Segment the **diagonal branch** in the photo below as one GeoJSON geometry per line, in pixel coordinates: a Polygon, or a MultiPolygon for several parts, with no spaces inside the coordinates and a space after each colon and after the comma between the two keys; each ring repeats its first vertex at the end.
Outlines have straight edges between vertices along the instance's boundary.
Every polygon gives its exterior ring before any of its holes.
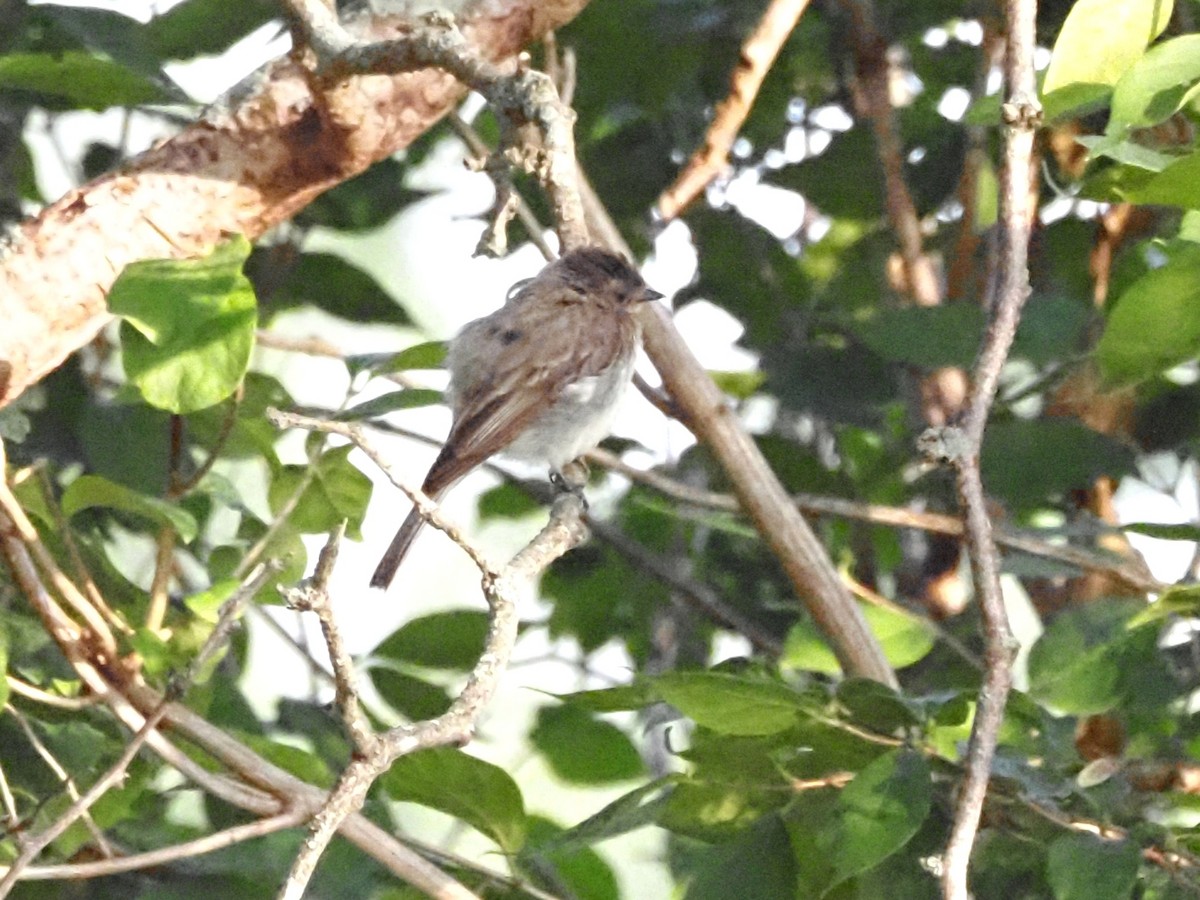
{"type": "MultiPolygon", "coordinates": [[[[6,558],[15,583],[89,691],[108,705],[127,728],[136,733],[160,710],[165,710],[162,725],[192,743],[232,772],[235,777],[210,771],[168,740],[159,728],[147,731],[146,745],[196,785],[233,805],[261,816],[275,816],[295,809],[305,822],[324,804],[327,793],[275,766],[185,706],[164,700],[163,695],[119,668],[108,665],[104,654],[49,593],[27,547],[0,504],[0,550],[6,558]]],[[[343,822],[341,832],[345,838],[401,878],[432,896],[466,899],[475,897],[447,874],[395,840],[388,832],[356,813],[343,822]]],[[[12,497],[6,481],[0,476],[0,497],[12,497]]]]}
{"type": "MultiPolygon", "coordinates": [[[[483,592],[490,608],[489,625],[483,653],[447,712],[431,720],[398,726],[376,735],[358,711],[350,663],[334,626],[325,582],[332,566],[332,540],[324,552],[315,583],[292,595],[319,615],[338,679],[338,703],[357,750],[332,791],[313,816],[310,829],[279,896],[288,900],[299,900],[329,842],[350,816],[360,810],[373,783],[401,756],[431,747],[466,744],[474,735],[475,723],[491,700],[508,665],[518,633],[519,617],[516,601],[550,563],[583,541],[587,533],[582,523],[583,505],[579,496],[566,491],[555,500],[547,526],[507,565],[497,570],[459,537],[459,541],[481,571],[483,592]]],[[[413,499],[432,524],[441,526],[435,505],[399,482],[382,454],[356,425],[270,411],[269,416],[277,424],[303,427],[348,438],[374,462],[393,483],[413,499]]]]}
{"type": "MultiPolygon", "coordinates": [[[[728,475],[741,506],[778,559],[794,589],[829,642],[844,671],[895,686],[896,677],[858,607],[838,575],[827,553],[717,386],[689,348],[665,309],[657,304],[644,304],[640,312],[646,353],[659,372],[672,399],[683,409],[686,426],[711,449],[728,475]]],[[[581,185],[592,229],[610,248],[631,256],[630,251],[597,196],[583,178],[581,185]]]]}
{"type": "Polygon", "coordinates": [[[705,188],[726,169],[730,151],[739,131],[749,114],[762,84],[778,54],[808,5],[809,0],[772,0],[755,29],[744,42],[736,65],[732,74],[729,94],[717,106],[701,147],[696,151],[674,181],[659,197],[656,207],[660,216],[667,221],[678,217],[705,188]]]}

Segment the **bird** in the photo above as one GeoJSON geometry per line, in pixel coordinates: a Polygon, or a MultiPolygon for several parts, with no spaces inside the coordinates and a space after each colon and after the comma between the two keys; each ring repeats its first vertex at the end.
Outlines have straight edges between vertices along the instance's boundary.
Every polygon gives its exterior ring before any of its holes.
{"type": "MultiPolygon", "coordinates": [[[[594,447],[609,434],[612,419],[632,376],[642,331],[634,310],[642,303],[661,299],[663,295],[651,289],[624,256],[591,245],[564,253],[534,277],[514,284],[502,308],[465,326],[450,342],[445,361],[451,377],[447,394],[454,415],[448,437],[422,483],[422,491],[436,502],[465,475],[497,453],[519,461],[548,464],[552,481],[562,485],[561,468],[594,447]]],[[[371,587],[388,588],[424,521],[415,507],[403,522],[370,578],[371,587]]]]}

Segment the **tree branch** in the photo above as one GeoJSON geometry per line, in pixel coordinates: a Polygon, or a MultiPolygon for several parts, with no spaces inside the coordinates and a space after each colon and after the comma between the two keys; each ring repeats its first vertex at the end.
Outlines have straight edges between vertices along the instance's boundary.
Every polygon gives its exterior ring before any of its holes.
{"type": "MultiPolygon", "coordinates": [[[[154,867],[161,867],[180,860],[193,858],[301,824],[304,818],[304,812],[293,810],[233,827],[193,840],[157,849],[104,860],[56,865],[30,866],[20,873],[20,881],[49,880],[72,880],[104,877],[154,867]]],[[[7,874],[10,868],[0,867],[0,872],[7,874]]]]}
{"type": "Polygon", "coordinates": [[[660,194],[657,204],[658,214],[666,221],[677,218],[705,188],[726,169],[729,153],[740,129],[750,112],[759,90],[779,52],[807,7],[809,0],[772,0],[754,30],[743,43],[737,63],[731,75],[729,93],[717,106],[703,142],[670,186],[660,194]]]}
{"type": "MultiPolygon", "coordinates": [[[[0,263],[0,406],[7,404],[87,342],[110,320],[104,300],[112,283],[127,264],[141,259],[195,257],[208,252],[228,234],[243,234],[252,239],[294,215],[319,194],[407,146],[454,106],[465,89],[452,75],[424,64],[417,71],[332,84],[321,84],[298,59],[289,57],[268,65],[230,106],[214,105],[201,121],[81,188],[72,191],[14,230],[0,263]]],[[[510,60],[525,45],[576,16],[587,0],[480,0],[466,4],[458,19],[463,36],[489,61],[510,60]]],[[[375,41],[404,35],[404,21],[376,19],[363,24],[364,35],[375,41]]]]}
{"type": "Polygon", "coordinates": [[[1029,294],[1028,248],[1034,211],[1031,201],[1030,180],[1034,136],[1041,119],[1034,78],[1036,0],[1005,0],[1006,44],[1003,66],[1005,81],[1003,164],[1000,175],[1000,251],[995,302],[989,327],[973,376],[972,389],[961,429],[948,429],[936,439],[955,467],[960,500],[965,512],[966,540],[984,624],[986,670],[967,752],[966,770],[943,863],[942,890],[947,900],[967,900],[970,855],[987,791],[990,770],[1012,676],[1013,643],[999,582],[999,563],[980,473],[980,451],[990,406],[1019,321],[1021,309],[1029,294]]]}

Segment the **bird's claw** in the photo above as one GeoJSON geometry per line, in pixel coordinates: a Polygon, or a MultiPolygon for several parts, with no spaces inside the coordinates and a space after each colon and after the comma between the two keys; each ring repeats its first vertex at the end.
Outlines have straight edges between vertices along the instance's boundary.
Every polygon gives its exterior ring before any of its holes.
{"type": "Polygon", "coordinates": [[[551,484],[561,493],[569,493],[577,497],[582,504],[586,512],[588,504],[584,491],[586,480],[586,469],[584,473],[585,477],[581,480],[576,480],[558,470],[551,470],[549,476],[551,484]]]}

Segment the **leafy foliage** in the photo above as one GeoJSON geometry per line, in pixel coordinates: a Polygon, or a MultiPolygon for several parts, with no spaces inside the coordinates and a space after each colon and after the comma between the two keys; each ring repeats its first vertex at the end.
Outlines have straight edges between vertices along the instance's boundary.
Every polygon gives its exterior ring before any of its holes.
{"type": "MultiPolygon", "coordinates": [[[[937,586],[962,580],[954,541],[854,515],[812,514],[825,548],[860,592],[864,616],[900,677],[900,691],[848,676],[769,549],[742,516],[693,495],[730,486],[703,447],[656,457],[656,473],[692,490],[669,492],[606,478],[598,511],[622,537],[596,540],[550,567],[522,626],[521,647],[546,647],[570,672],[526,719],[496,715],[480,724],[481,748],[437,748],[402,757],[366,799],[368,817],[411,834],[455,852],[436,862],[483,896],[642,897],[612,839],[632,834],[662,850],[634,854],[680,897],[932,897],[976,703],[981,660],[976,611],[937,605],[937,586]]],[[[125,269],[108,299],[119,326],[0,416],[14,492],[53,558],[125,621],[113,660],[161,689],[190,664],[224,599],[259,560],[280,561],[275,583],[295,584],[309,568],[304,539],[339,527],[358,539],[374,492],[358,455],[340,444],[283,442],[264,413],[311,403],[254,351],[257,331],[318,310],[336,322],[401,327],[414,343],[394,353],[351,352],[328,363],[347,394],[330,418],[396,422],[445,398],[422,379],[444,361],[445,343],[412,335],[422,298],[385,289],[375,268],[329,247],[376,234],[434,190],[411,175],[448,137],[439,126],[404,153],[324,193],[256,249],[234,236],[203,259],[146,261],[125,269]],[[364,384],[387,377],[402,385],[359,395],[364,384]]],[[[833,505],[955,512],[950,482],[917,454],[931,375],[971,365],[988,318],[987,283],[994,264],[1000,97],[981,96],[993,26],[958,2],[886,0],[875,5],[894,62],[901,172],[920,217],[922,249],[941,265],[950,301],[912,305],[898,260],[876,130],[855,106],[854,24],[837,4],[811,5],[782,49],[741,132],[730,175],[682,217],[699,262],[675,307],[709,302],[731,317],[753,364],[713,374],[785,486],[833,505]],[[743,186],[766,190],[771,215],[786,191],[803,214],[775,219],[744,202],[743,186]],[[973,104],[962,122],[943,111],[964,90],[973,104]]],[[[1097,485],[1153,471],[1150,463],[1194,470],[1200,443],[1200,138],[1200,35],[1187,33],[1193,0],[1085,0],[1041,4],[1040,37],[1053,51],[1042,85],[1043,209],[1031,251],[1032,292],[983,448],[984,476],[1000,530],[1059,523],[1031,535],[1111,563],[1120,531],[1096,523],[1097,485]]],[[[1121,579],[1088,578],[1057,554],[1007,553],[1008,585],[1032,598],[1017,683],[1004,723],[970,885],[976,897],[1177,898],[1200,892],[1192,761],[1200,751],[1192,645],[1175,643],[1200,612],[1194,583],[1173,586],[1151,604],[1121,579]]],[[[702,136],[765,2],[639,0],[590,4],[556,39],[578,53],[577,133],[584,169],[639,254],[654,245],[648,210],[702,136]]],[[[0,37],[0,105],[15,124],[82,110],[133,110],[166,126],[190,103],[167,64],[223,51],[277,14],[271,3],[187,0],[144,24],[110,10],[29,6],[0,37]]],[[[71,803],[42,749],[83,787],[112,765],[129,738],[103,704],[84,703],[81,681],[6,568],[0,574],[0,768],[17,813],[0,834],[0,864],[16,858],[18,834],[41,832],[71,803]]],[[[301,686],[285,697],[248,697],[242,680],[254,643],[239,634],[187,692],[185,703],[230,737],[311,784],[330,787],[351,753],[323,689],[301,686]]],[[[361,666],[367,714],[378,724],[444,714],[484,649],[487,613],[459,607],[418,615],[378,639],[361,666]]],[[[127,853],[180,843],[247,821],[246,814],[178,777],[147,752],[91,810],[94,825],[127,853]]],[[[295,829],[139,873],[25,889],[28,896],[273,897],[302,837],[295,829]]],[[[411,896],[351,845],[335,843],[321,864],[313,896],[411,896]]],[[[491,525],[538,513],[540,502],[515,481],[483,494],[479,514],[491,525]]],[[[0,147],[0,180],[21,200],[39,202],[33,149],[0,147]]],[[[92,827],[78,822],[45,851],[45,863],[96,858],[92,827]]],[[[1142,521],[1125,532],[1194,545],[1197,525],[1142,521]]],[[[119,166],[121,149],[97,142],[76,154],[89,172],[119,166]]],[[[273,583],[253,603],[278,603],[273,583]]],[[[188,745],[202,767],[219,763],[188,745]]]]}

